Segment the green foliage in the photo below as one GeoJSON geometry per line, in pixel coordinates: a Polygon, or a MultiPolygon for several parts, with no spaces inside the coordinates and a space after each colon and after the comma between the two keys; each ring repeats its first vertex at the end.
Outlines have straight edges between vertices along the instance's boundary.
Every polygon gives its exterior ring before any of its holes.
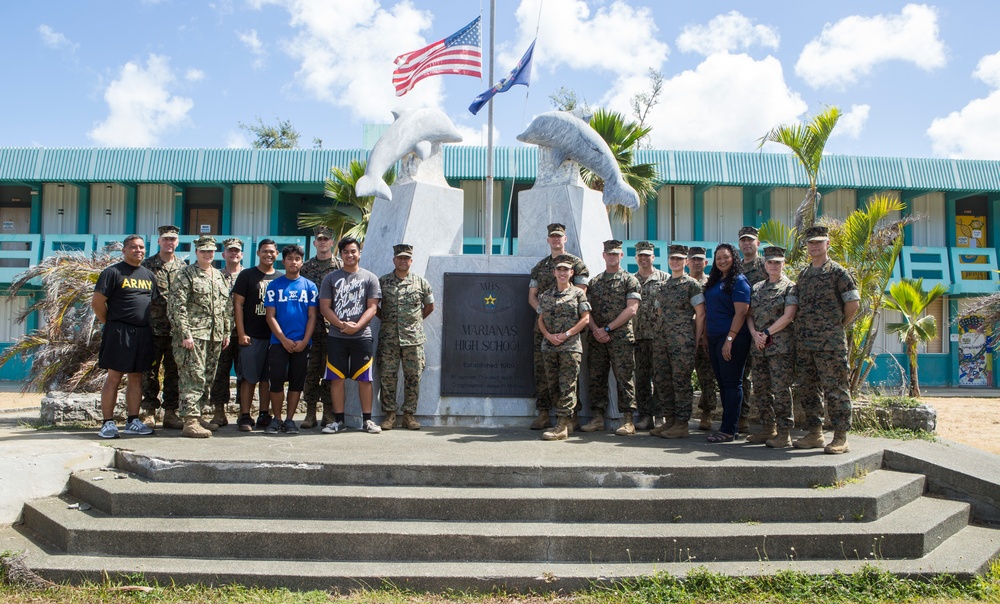
{"type": "MultiPolygon", "coordinates": [[[[628,120],[622,113],[599,109],[594,114],[590,122],[591,127],[607,142],[618,164],[624,179],[637,193],[642,207],[648,199],[656,195],[656,164],[634,164],[634,154],[640,141],[649,134],[652,129],[628,120]]],[[[581,175],[587,186],[595,190],[603,191],[604,185],[603,180],[586,168],[581,168],[581,175]]],[[[632,210],[616,204],[609,209],[612,218],[625,222],[630,221],[632,210]]]]}
{"type": "Polygon", "coordinates": [[[552,107],[560,111],[590,113],[589,105],[585,99],[578,97],[577,93],[573,90],[564,86],[562,86],[557,90],[548,96],[552,107]]]}
{"type": "Polygon", "coordinates": [[[902,323],[889,323],[886,327],[889,332],[896,334],[905,345],[909,364],[909,397],[920,398],[917,358],[918,345],[929,342],[937,336],[936,319],[929,315],[923,316],[928,306],[947,292],[947,288],[938,283],[929,293],[923,290],[923,279],[913,280],[905,277],[889,286],[889,294],[885,302],[887,308],[900,312],[904,318],[902,323]]]}
{"type": "Polygon", "coordinates": [[[757,238],[762,242],[761,249],[767,245],[771,245],[784,248],[786,252],[785,273],[794,281],[804,264],[808,259],[799,241],[798,232],[795,227],[790,227],[779,221],[770,219],[761,225],[757,238]]]}
{"type": "MultiPolygon", "coordinates": [[[[363,243],[365,238],[369,221],[375,198],[371,196],[367,197],[358,197],[355,192],[355,184],[365,174],[367,161],[352,160],[346,172],[337,167],[331,168],[331,177],[326,180],[324,194],[334,202],[322,212],[312,213],[299,213],[298,218],[298,229],[309,229],[319,226],[326,226],[336,233],[338,239],[345,236],[351,236],[363,243]]],[[[393,185],[396,175],[394,166],[381,177],[389,185],[393,185]]]]}
{"type": "MultiPolygon", "coordinates": [[[[242,122],[238,122],[239,127],[253,136],[252,146],[257,149],[290,149],[297,148],[300,135],[289,120],[283,120],[279,119],[276,125],[265,124],[260,116],[256,116],[257,124],[246,124],[242,122]]],[[[314,144],[320,139],[314,139],[314,144]]]]}

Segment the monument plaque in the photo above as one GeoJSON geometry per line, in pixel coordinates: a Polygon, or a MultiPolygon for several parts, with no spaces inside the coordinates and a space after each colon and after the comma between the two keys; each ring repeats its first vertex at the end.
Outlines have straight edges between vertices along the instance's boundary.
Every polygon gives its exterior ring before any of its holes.
{"type": "Polygon", "coordinates": [[[445,273],[441,371],[441,396],[534,397],[533,360],[533,330],[536,314],[527,301],[529,274],[445,273]]]}

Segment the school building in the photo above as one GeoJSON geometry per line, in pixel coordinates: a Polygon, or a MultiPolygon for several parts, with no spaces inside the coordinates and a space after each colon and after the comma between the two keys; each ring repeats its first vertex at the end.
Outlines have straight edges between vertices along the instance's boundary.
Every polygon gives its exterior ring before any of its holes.
{"type": "MultiPolygon", "coordinates": [[[[183,233],[179,254],[189,254],[191,241],[201,234],[241,237],[245,244],[245,265],[254,264],[253,244],[262,237],[309,246],[310,234],[297,228],[297,214],[321,209],[329,203],[322,193],[331,167],[346,168],[352,159],[366,160],[368,150],[146,149],[0,148],[0,287],[8,285],[23,269],[60,250],[93,251],[132,232],[147,235],[148,254],[156,253],[156,226],[178,224],[183,233]]],[[[886,157],[827,156],[823,161],[819,215],[843,218],[875,194],[890,194],[904,201],[906,214],[919,214],[924,219],[906,228],[905,245],[895,275],[922,278],[929,287],[938,282],[948,287],[948,295],[929,311],[938,319],[939,337],[920,351],[920,380],[926,386],[997,387],[998,360],[992,351],[993,336],[978,318],[963,316],[970,300],[998,290],[997,252],[1000,247],[1000,162],[886,157]]],[[[645,150],[637,153],[637,162],[656,164],[660,182],[657,195],[626,224],[611,223],[614,234],[628,243],[627,267],[634,272],[634,242],[651,239],[661,248],[674,241],[713,247],[720,241],[734,242],[743,224],[759,225],[772,218],[792,224],[794,211],[805,196],[806,175],[790,154],[645,150]]],[[[519,237],[545,237],[542,226],[517,224],[518,193],[532,186],[538,161],[535,147],[503,147],[494,149],[493,252],[514,254],[519,237]]],[[[445,174],[451,185],[465,191],[464,254],[482,254],[484,243],[486,148],[446,145],[445,174]]],[[[904,350],[894,335],[882,333],[874,348],[879,361],[869,380],[875,384],[899,383],[904,350]]],[[[12,301],[0,300],[0,348],[38,324],[37,316],[23,326],[12,321],[38,293],[32,291],[12,301]]],[[[0,380],[18,380],[26,368],[11,364],[0,370],[0,380]]],[[[899,321],[888,312],[884,322],[899,321]]]]}

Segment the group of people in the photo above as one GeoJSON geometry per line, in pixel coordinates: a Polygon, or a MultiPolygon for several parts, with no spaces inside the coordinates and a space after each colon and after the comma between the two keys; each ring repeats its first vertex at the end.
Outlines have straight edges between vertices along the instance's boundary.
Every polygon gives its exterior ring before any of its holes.
{"type": "Polygon", "coordinates": [[[785,250],[771,245],[759,253],[758,229],[750,225],[739,229],[739,249],[725,242],[716,247],[710,274],[705,274],[706,248],[669,245],[667,272],[654,268],[655,244],[644,240],[635,246],[638,271],[633,275],[620,266],[624,255],[621,240],[604,241],[604,271],[592,277],[582,259],[566,252],[566,226],[556,223],[547,226],[550,254],[532,269],[528,300],[538,314],[534,353],[538,416],[531,425],[546,440],[564,440],[575,430],[590,432],[606,429],[609,373],[614,375],[621,420],[614,433],[631,436],[642,430],[667,439],[688,437],[693,404],[692,372],[696,373],[701,387],[699,430],[709,431],[708,443],[729,443],[749,427],[752,392],[762,428],[746,440],[771,447],[823,448],[827,454],[847,453],[851,414],[846,329],[858,311],[860,297],[850,273],[829,257],[829,232],[825,226],[810,227],[804,237],[810,262],[794,282],[784,275],[785,250]],[[577,388],[586,333],[590,422],[579,425],[577,388]],[[806,417],[807,434],[793,442],[789,431],[793,426],[791,388],[794,382],[806,417]],[[712,432],[716,386],[721,396],[723,418],[717,430],[712,432]],[[835,437],[828,445],[823,435],[824,399],[835,437]],[[554,408],[557,422],[553,428],[550,415],[554,408]]]}
{"type": "Polygon", "coordinates": [[[292,434],[319,426],[326,435],[345,430],[345,380],[357,381],[364,431],[375,434],[397,427],[397,378],[403,370],[402,426],[412,430],[421,428],[415,417],[420,377],[425,365],[423,321],[435,308],[431,284],[411,271],[413,247],[405,243],[394,246],[394,270],[380,278],[360,267],[361,243],[348,236],[337,242],[338,255],[334,256],[331,230],[321,226],[315,230],[315,256],[307,260],[302,246],[289,245],[280,250],[284,273],[274,269],[279,251],[273,239],[261,239],[256,247],[257,265],[242,270],[243,244],[238,238],[226,239],[222,245],[225,268],[214,267],[217,241],[204,235],[193,242],[197,262],[188,265],[175,255],[180,229],[170,224],[159,228],[158,253],[146,258],[144,238],[133,234],[123,240],[123,260],[103,270],[95,286],[92,308],[104,327],[97,365],[109,372],[101,395],[103,422],[98,435],[104,438],[153,434],[158,410],[162,408],[161,427],[181,430],[184,437],[205,438],[229,423],[225,409],[231,398],[230,375],[235,365],[240,412],[236,423],[239,431],[292,434]],[[120,384],[126,375],[126,423],[121,433],[113,417],[120,384]],[[372,420],[374,361],[380,376],[380,404],[385,417],[380,425],[372,420]],[[381,322],[377,355],[374,350],[371,322],[377,316],[381,322]],[[293,417],[304,395],[307,415],[298,426],[293,417]],[[256,421],[250,414],[255,387],[261,400],[256,421]],[[202,418],[202,407],[214,406],[214,416],[202,418]]]}

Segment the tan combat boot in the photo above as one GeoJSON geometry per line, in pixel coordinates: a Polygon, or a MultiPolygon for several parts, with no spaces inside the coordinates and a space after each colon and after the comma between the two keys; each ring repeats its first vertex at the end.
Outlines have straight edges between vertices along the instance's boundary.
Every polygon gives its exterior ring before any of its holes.
{"type": "Polygon", "coordinates": [[[747,438],[747,442],[755,444],[759,444],[764,443],[777,435],[776,425],[772,423],[769,425],[764,425],[759,432],[751,435],[747,438]]]}
{"type": "Polygon", "coordinates": [[[142,409],[140,411],[139,420],[150,428],[155,430],[156,419],[155,414],[155,410],[142,409]]]}
{"type": "Polygon", "coordinates": [[[530,430],[542,430],[550,427],[551,423],[548,409],[539,409],[537,418],[530,424],[530,430]]]}
{"type": "Polygon", "coordinates": [[[660,434],[661,437],[671,439],[685,438],[689,437],[689,428],[688,421],[684,420],[676,420],[671,427],[660,434]]]}
{"type": "Polygon", "coordinates": [[[650,429],[654,427],[654,421],[652,416],[647,414],[642,414],[637,422],[634,423],[636,431],[645,431],[650,429]]]}
{"type": "Polygon", "coordinates": [[[225,409],[225,404],[216,404],[214,407],[214,414],[210,421],[210,422],[218,427],[223,427],[229,424],[225,409]]]}
{"type": "Polygon", "coordinates": [[[545,431],[542,435],[542,439],[548,441],[563,440],[567,439],[571,429],[572,419],[567,417],[559,417],[555,428],[551,430],[545,431]]]}
{"type": "Polygon", "coordinates": [[[772,448],[786,448],[792,446],[789,429],[787,428],[778,428],[775,436],[765,442],[765,446],[772,448]]]}
{"type": "Polygon", "coordinates": [[[847,430],[835,430],[833,441],[825,447],[824,452],[828,454],[842,454],[849,451],[849,447],[847,441],[847,430]]]}
{"type": "Polygon", "coordinates": [[[625,412],[622,417],[620,427],[615,432],[616,435],[623,436],[632,436],[636,434],[636,429],[633,420],[633,412],[625,412]]]}
{"type": "Polygon", "coordinates": [[[177,410],[165,410],[162,421],[162,427],[172,429],[180,429],[184,428],[185,424],[178,415],[177,410]]]}
{"type": "Polygon", "coordinates": [[[383,430],[391,430],[395,428],[396,419],[396,415],[395,411],[390,411],[385,413],[386,414],[384,419],[380,425],[383,430]]]}
{"type": "Polygon", "coordinates": [[[703,412],[700,419],[698,430],[703,431],[712,431],[712,418],[711,413],[707,412],[703,412]]]}
{"type": "Polygon", "coordinates": [[[741,417],[738,422],[737,431],[739,433],[745,433],[749,431],[749,417],[741,417]]]}
{"type": "Polygon", "coordinates": [[[671,416],[666,416],[663,421],[660,425],[655,427],[650,431],[650,435],[655,436],[662,436],[666,432],[673,426],[674,422],[674,418],[671,416]]]}
{"type": "Polygon", "coordinates": [[[570,427],[570,434],[574,431],[581,431],[581,427],[580,420],[578,412],[574,410],[572,414],[572,419],[570,427]]]}
{"type": "Polygon", "coordinates": [[[219,425],[209,420],[204,419],[203,417],[199,417],[198,420],[200,426],[205,429],[211,432],[215,432],[219,429],[219,425]]]}
{"type": "Polygon", "coordinates": [[[307,403],[306,414],[304,419],[300,424],[300,428],[305,429],[311,429],[315,427],[317,423],[317,406],[315,402],[311,403],[307,403]]]}
{"type": "Polygon", "coordinates": [[[822,426],[816,426],[814,427],[810,427],[809,432],[803,437],[793,442],[793,446],[800,449],[821,448],[825,447],[825,442],[822,429],[822,426]]]}
{"type": "Polygon", "coordinates": [[[597,410],[592,411],[592,416],[590,421],[580,427],[580,431],[586,432],[603,431],[605,428],[605,421],[604,412],[597,410]]]}
{"type": "Polygon", "coordinates": [[[321,421],[320,425],[325,426],[331,423],[333,423],[334,419],[332,402],[330,403],[323,403],[323,412],[321,421]]]}
{"type": "Polygon", "coordinates": [[[181,436],[191,438],[208,438],[212,436],[212,432],[202,426],[199,417],[186,417],[183,421],[183,428],[181,436]]]}
{"type": "Polygon", "coordinates": [[[406,428],[410,430],[417,430],[421,429],[421,424],[417,421],[412,413],[404,412],[403,416],[402,425],[406,428]]]}

